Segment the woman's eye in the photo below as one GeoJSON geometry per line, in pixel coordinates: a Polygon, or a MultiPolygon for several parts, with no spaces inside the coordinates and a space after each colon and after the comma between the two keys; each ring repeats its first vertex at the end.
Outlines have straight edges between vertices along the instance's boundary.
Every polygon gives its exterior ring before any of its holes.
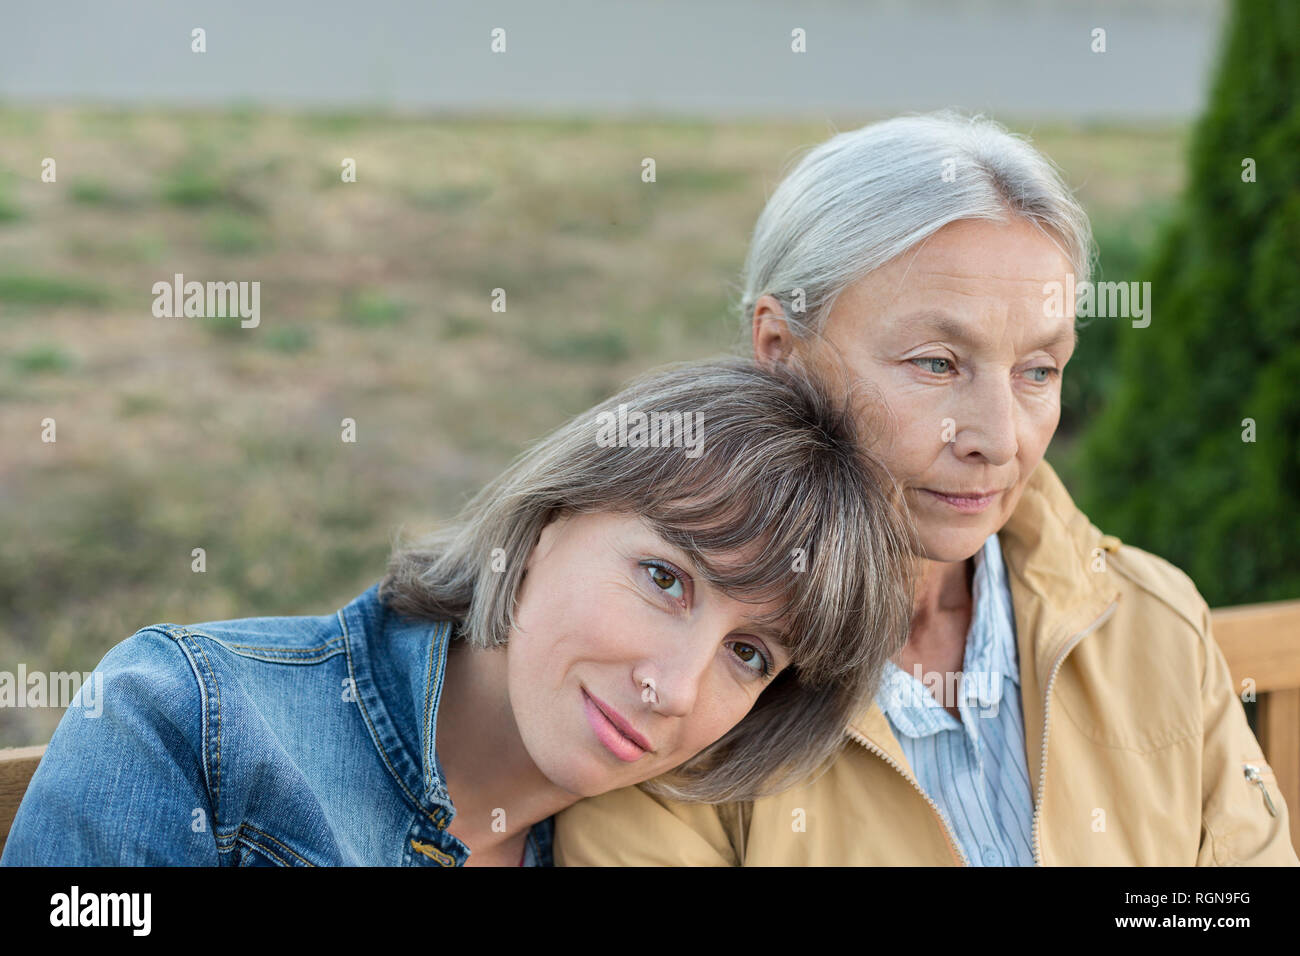
{"type": "Polygon", "coordinates": [[[1058,370],[1052,367],[1039,367],[1028,370],[1026,374],[1030,375],[1033,382],[1037,384],[1046,384],[1058,370]]]}
{"type": "Polygon", "coordinates": [[[765,676],[770,672],[770,664],[760,650],[752,645],[739,642],[733,645],[734,652],[746,667],[752,670],[757,674],[765,676]]]}
{"type": "Polygon", "coordinates": [[[927,371],[941,375],[945,374],[951,370],[952,361],[945,358],[923,358],[911,360],[917,365],[927,371]]]}
{"type": "Polygon", "coordinates": [[[676,599],[684,598],[684,587],[682,582],[676,575],[659,565],[647,565],[647,571],[655,585],[676,599]]]}

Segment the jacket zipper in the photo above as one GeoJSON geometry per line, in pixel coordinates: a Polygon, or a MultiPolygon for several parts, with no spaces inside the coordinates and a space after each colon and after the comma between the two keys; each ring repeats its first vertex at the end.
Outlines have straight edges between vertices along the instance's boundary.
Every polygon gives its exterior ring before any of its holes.
{"type": "Polygon", "coordinates": [[[1278,815],[1275,807],[1272,801],[1265,783],[1261,776],[1259,767],[1248,763],[1243,765],[1245,777],[1250,782],[1258,785],[1263,795],[1264,802],[1269,813],[1274,817],[1278,815]]]}
{"type": "Polygon", "coordinates": [[[913,777],[890,756],[852,728],[846,728],[846,733],[857,742],[870,751],[878,755],[903,776],[929,804],[939,822],[949,845],[960,865],[969,866],[969,861],[950,831],[936,802],[930,797],[913,777]]]}
{"type": "Polygon", "coordinates": [[[433,844],[411,839],[410,844],[417,852],[436,861],[442,866],[455,866],[455,858],[437,849],[433,844]]]}
{"type": "Polygon", "coordinates": [[[1088,627],[1074,635],[1061,650],[1054,663],[1044,691],[1044,720],[1040,758],[1040,771],[1032,827],[1034,857],[1036,866],[1042,866],[1040,823],[1042,802],[1045,790],[1048,738],[1050,726],[1050,693],[1058,672],[1066,656],[1082,639],[1102,625],[1114,612],[1118,604],[1117,598],[1088,627]]]}

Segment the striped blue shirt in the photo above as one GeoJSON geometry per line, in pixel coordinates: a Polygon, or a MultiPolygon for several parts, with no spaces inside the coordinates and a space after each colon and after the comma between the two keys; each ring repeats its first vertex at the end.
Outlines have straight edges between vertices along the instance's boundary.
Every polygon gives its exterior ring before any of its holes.
{"type": "Polygon", "coordinates": [[[1033,807],[1026,757],[1014,615],[1000,545],[994,533],[974,557],[973,604],[961,675],[909,674],[891,662],[876,697],[920,786],[936,803],[972,866],[1034,865],[1031,834],[1033,807]],[[960,723],[935,698],[936,693],[959,708],[960,723]]]}

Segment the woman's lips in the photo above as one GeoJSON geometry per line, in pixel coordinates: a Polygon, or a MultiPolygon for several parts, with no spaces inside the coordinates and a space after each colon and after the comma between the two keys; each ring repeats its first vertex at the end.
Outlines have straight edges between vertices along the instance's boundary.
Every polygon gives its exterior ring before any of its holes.
{"type": "Polygon", "coordinates": [[[998,490],[983,492],[965,492],[957,494],[946,493],[928,489],[920,489],[923,493],[963,514],[977,514],[989,507],[992,503],[1002,492],[998,490]]]}
{"type": "Polygon", "coordinates": [[[585,714],[589,723],[597,737],[608,750],[621,760],[628,762],[635,762],[648,751],[623,733],[587,693],[583,688],[582,693],[585,714]]]}

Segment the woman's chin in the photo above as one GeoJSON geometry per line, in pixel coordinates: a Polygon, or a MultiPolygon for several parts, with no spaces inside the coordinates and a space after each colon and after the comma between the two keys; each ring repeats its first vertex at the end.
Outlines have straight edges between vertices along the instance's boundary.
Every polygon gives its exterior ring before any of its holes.
{"type": "Polygon", "coordinates": [[[550,768],[543,768],[544,775],[556,787],[579,798],[595,797],[604,793],[630,785],[629,780],[618,778],[607,770],[591,766],[577,766],[572,761],[550,768]]]}
{"type": "Polygon", "coordinates": [[[943,563],[954,563],[964,561],[972,557],[980,551],[988,537],[995,530],[971,529],[957,530],[950,528],[931,531],[920,529],[922,556],[932,561],[943,563]]]}

